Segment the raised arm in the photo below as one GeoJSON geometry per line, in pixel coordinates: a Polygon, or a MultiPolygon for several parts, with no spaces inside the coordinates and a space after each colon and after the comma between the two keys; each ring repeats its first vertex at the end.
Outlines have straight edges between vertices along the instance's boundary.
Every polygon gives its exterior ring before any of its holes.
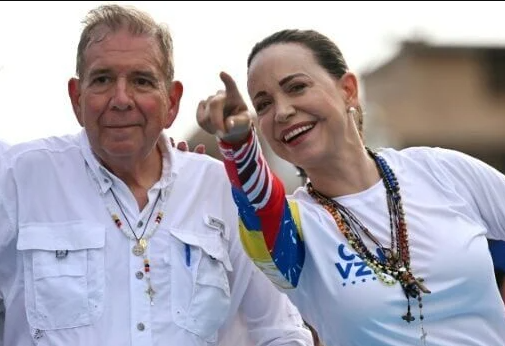
{"type": "Polygon", "coordinates": [[[239,210],[241,221],[241,239],[246,251],[260,269],[274,282],[285,289],[297,286],[305,256],[305,249],[301,234],[299,213],[296,203],[287,201],[283,184],[270,170],[261,150],[252,122],[252,117],[233,79],[225,73],[221,73],[221,78],[227,89],[199,103],[197,114],[198,124],[209,133],[217,135],[221,152],[223,156],[227,173],[232,185],[232,193],[239,210]]]}

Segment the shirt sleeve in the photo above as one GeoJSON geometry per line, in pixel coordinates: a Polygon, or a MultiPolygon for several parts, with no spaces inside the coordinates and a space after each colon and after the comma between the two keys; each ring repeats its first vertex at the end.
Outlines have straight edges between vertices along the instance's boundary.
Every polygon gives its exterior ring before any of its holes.
{"type": "Polygon", "coordinates": [[[7,165],[3,162],[0,162],[0,257],[7,246],[13,241],[15,236],[14,227],[14,220],[16,217],[16,183],[12,173],[12,169],[8,169],[7,165]]]}
{"type": "Polygon", "coordinates": [[[298,209],[296,202],[288,202],[282,182],[270,169],[264,157],[254,128],[245,143],[239,146],[235,146],[219,141],[220,150],[224,158],[225,168],[232,185],[232,193],[240,215],[240,236],[245,249],[254,262],[268,277],[272,281],[281,288],[293,288],[297,286],[305,258],[305,249],[298,209]]]}
{"type": "MultiPolygon", "coordinates": [[[[13,179],[11,179],[9,170],[7,170],[3,155],[8,146],[6,143],[0,141],[0,263],[7,264],[8,266],[8,260],[3,258],[7,256],[5,250],[9,244],[11,244],[14,239],[13,223],[11,218],[7,212],[9,208],[7,204],[8,201],[12,201],[13,193],[15,192],[13,179]]],[[[0,270],[0,346],[4,345],[3,340],[5,320],[4,292],[5,288],[2,284],[8,281],[2,274],[0,270]]]]}
{"type": "Polygon", "coordinates": [[[304,323],[298,311],[292,304],[288,297],[276,289],[263,273],[256,270],[245,293],[241,307],[240,313],[242,313],[246,322],[251,339],[255,341],[257,346],[306,346],[313,345],[312,335],[309,329],[305,327],[304,323]]]}
{"type": "Polygon", "coordinates": [[[237,313],[233,315],[234,320],[227,324],[227,328],[220,331],[220,346],[236,345],[229,340],[240,340],[240,345],[249,346],[313,346],[312,333],[305,326],[299,312],[285,294],[275,288],[265,275],[258,270],[247,256],[242,247],[237,233],[231,232],[230,237],[230,255],[232,262],[233,270],[229,275],[229,279],[232,290],[232,305],[237,307],[230,310],[237,313]],[[238,332],[237,328],[246,333],[248,337],[233,335],[238,332]],[[235,323],[235,319],[239,319],[241,323],[235,323]]]}
{"type": "MultiPolygon", "coordinates": [[[[15,198],[16,194],[16,187],[15,182],[12,176],[12,170],[8,169],[3,158],[0,158],[0,262],[3,265],[8,267],[13,260],[10,253],[7,249],[12,246],[15,239],[14,221],[16,208],[15,198]]],[[[4,300],[6,295],[7,285],[10,281],[6,275],[4,270],[0,270],[0,346],[2,346],[2,334],[5,322],[5,315],[4,300]]]]}
{"type": "Polygon", "coordinates": [[[482,220],[488,231],[487,236],[490,239],[505,240],[505,175],[486,163],[468,155],[457,151],[446,149],[437,148],[435,151],[437,160],[443,171],[454,185],[456,192],[462,196],[482,220]]]}

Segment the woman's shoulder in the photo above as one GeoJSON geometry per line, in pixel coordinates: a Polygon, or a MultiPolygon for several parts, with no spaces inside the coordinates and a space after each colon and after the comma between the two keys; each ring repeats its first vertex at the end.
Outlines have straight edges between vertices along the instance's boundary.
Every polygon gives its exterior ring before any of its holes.
{"type": "Polygon", "coordinates": [[[476,159],[465,153],[452,149],[439,147],[419,146],[409,147],[400,149],[392,148],[380,148],[376,151],[381,155],[387,158],[400,161],[406,161],[413,160],[417,162],[434,163],[447,163],[451,164],[456,163],[462,163],[476,160],[476,159]]]}

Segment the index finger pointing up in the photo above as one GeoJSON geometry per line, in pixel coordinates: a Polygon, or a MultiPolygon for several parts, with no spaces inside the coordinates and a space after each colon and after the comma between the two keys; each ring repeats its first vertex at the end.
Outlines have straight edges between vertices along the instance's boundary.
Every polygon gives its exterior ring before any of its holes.
{"type": "Polygon", "coordinates": [[[220,77],[226,88],[227,102],[231,108],[242,108],[246,106],[244,101],[233,78],[225,72],[221,72],[220,77]]]}

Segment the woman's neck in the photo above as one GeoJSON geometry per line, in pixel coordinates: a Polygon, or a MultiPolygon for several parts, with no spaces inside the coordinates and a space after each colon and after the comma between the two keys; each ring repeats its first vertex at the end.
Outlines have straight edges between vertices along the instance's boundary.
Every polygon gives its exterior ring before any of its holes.
{"type": "Polygon", "coordinates": [[[368,153],[365,147],[361,147],[354,151],[347,151],[344,153],[336,155],[328,160],[325,160],[324,164],[308,168],[305,170],[313,188],[322,194],[331,198],[357,193],[366,190],[378,182],[381,178],[377,167],[373,158],[368,153]]]}

